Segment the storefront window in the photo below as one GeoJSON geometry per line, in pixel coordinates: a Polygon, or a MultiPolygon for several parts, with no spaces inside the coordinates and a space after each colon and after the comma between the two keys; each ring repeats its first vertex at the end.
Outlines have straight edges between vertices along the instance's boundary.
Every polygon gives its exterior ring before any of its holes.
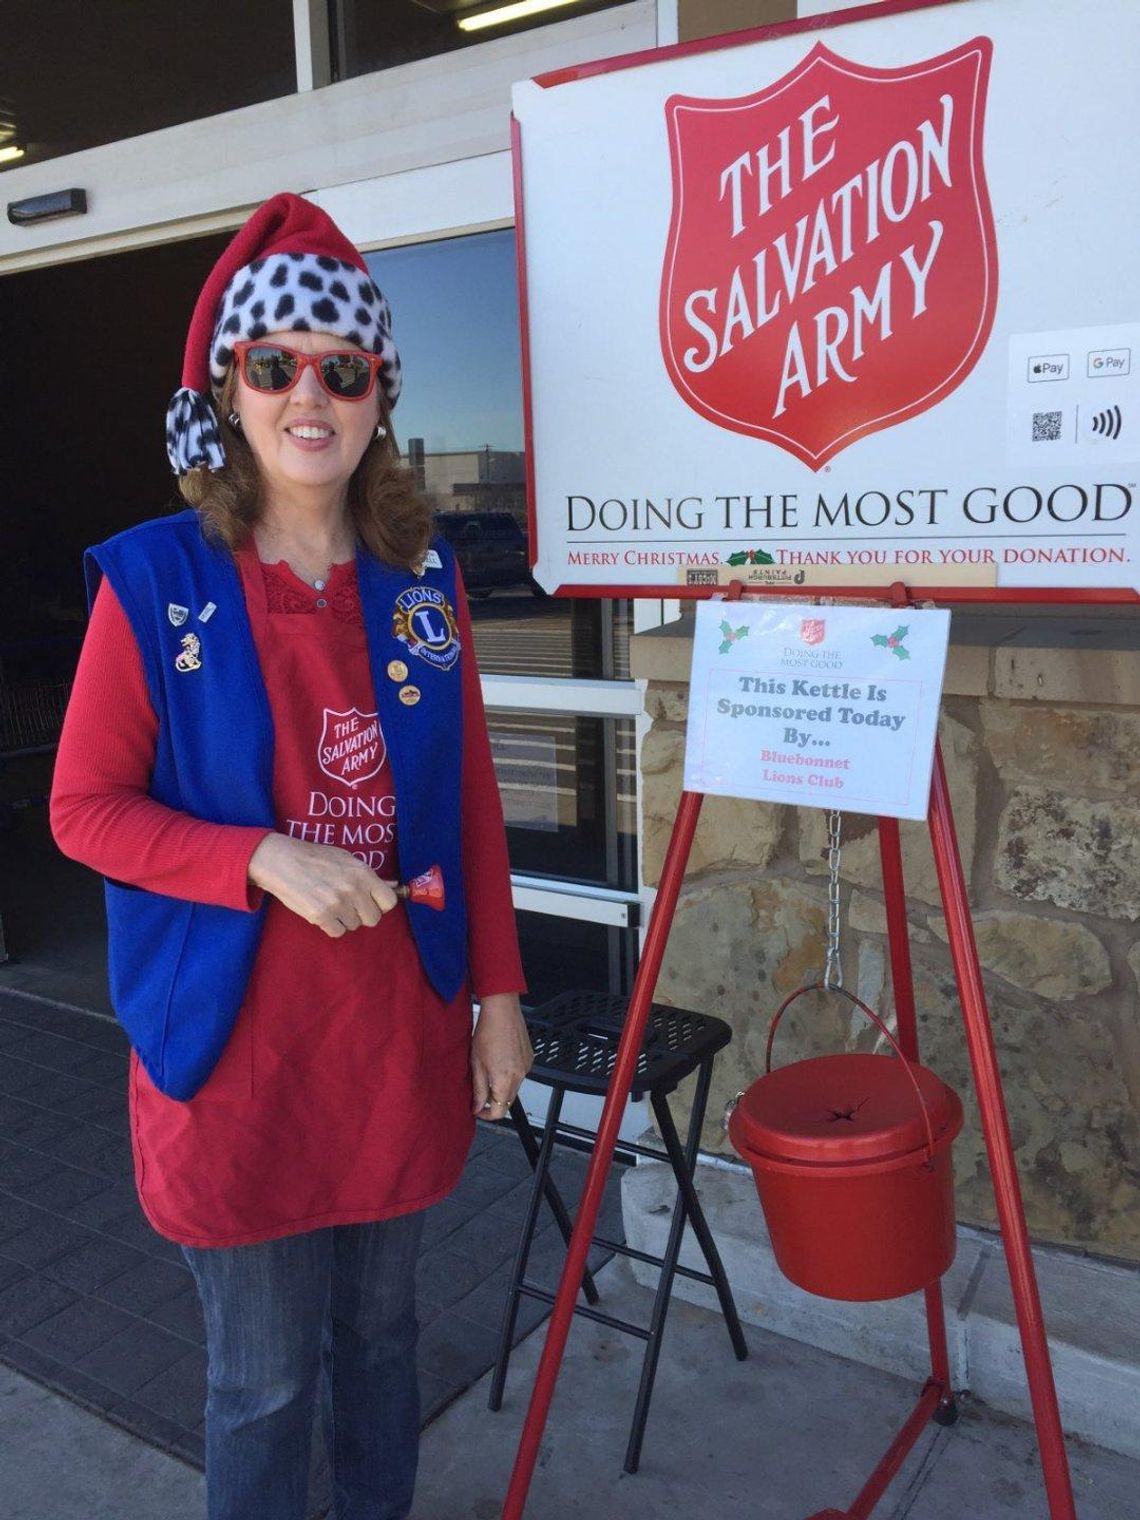
{"type": "Polygon", "coordinates": [[[456,552],[471,603],[478,660],[483,673],[628,679],[629,603],[548,598],[531,579],[529,567],[515,235],[509,229],[373,252],[366,257],[370,271],[392,306],[395,338],[404,368],[404,387],[393,418],[405,455],[435,507],[437,527],[456,552]]]}
{"type": "Polygon", "coordinates": [[[583,717],[568,713],[494,710],[487,712],[492,751],[506,821],[512,866],[516,871],[634,891],[637,883],[634,725],[632,720],[583,717]]]}
{"type": "Polygon", "coordinates": [[[637,930],[616,928],[523,910],[516,915],[527,991],[522,1001],[531,1009],[570,989],[604,992],[628,993],[631,989],[637,950],[637,930]]]}
{"type": "MultiPolygon", "coordinates": [[[[629,679],[630,603],[546,597],[530,578],[526,532],[526,484],[514,233],[507,229],[368,254],[369,269],[392,306],[394,332],[404,368],[404,387],[392,419],[404,453],[435,509],[437,528],[453,547],[468,589],[477,658],[484,675],[522,675],[553,680],[629,679]]],[[[488,708],[488,727],[514,873],[586,891],[637,892],[636,728],[631,718],[585,716],[575,712],[572,686],[558,690],[559,708],[488,708]]],[[[517,920],[532,1007],[570,986],[622,993],[632,985],[638,930],[566,916],[564,898],[558,912],[521,911],[517,920]]]]}
{"type": "Polygon", "coordinates": [[[220,5],[214,0],[182,0],[171,6],[116,0],[50,0],[50,4],[5,7],[0,63],[0,145],[23,148],[23,156],[0,161],[0,170],[45,160],[289,94],[297,89],[292,0],[242,0],[242,4],[220,5]]]}
{"type": "Polygon", "coordinates": [[[535,14],[513,21],[498,22],[467,31],[459,23],[473,21],[504,8],[494,0],[367,0],[330,0],[330,22],[336,78],[349,78],[569,18],[614,7],[623,0],[562,0],[535,14]]]}

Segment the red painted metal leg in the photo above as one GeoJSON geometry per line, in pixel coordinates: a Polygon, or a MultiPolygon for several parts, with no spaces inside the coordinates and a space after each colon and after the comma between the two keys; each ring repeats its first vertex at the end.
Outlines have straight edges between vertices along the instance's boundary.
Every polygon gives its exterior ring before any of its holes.
{"type": "Polygon", "coordinates": [[[931,798],[930,830],[967,1038],[1029,1386],[1051,1520],[1075,1520],[1076,1513],[1051,1364],[987,1004],[984,992],[940,745],[936,746],[931,798]]]}
{"type": "Polygon", "coordinates": [[[855,1501],[847,1511],[846,1520],[867,1520],[878,1502],[897,1473],[915,1442],[938,1408],[941,1390],[936,1383],[932,1382],[927,1385],[913,1410],[855,1501]]]}
{"type": "Polygon", "coordinates": [[[907,1456],[924,1429],[938,1410],[942,1391],[941,1385],[931,1378],[925,1385],[915,1406],[850,1508],[842,1511],[832,1508],[815,1513],[807,1520],[868,1520],[879,1501],[902,1466],[907,1456]]]}
{"type": "Polygon", "coordinates": [[[521,1520],[566,1343],[624,1110],[634,1077],[648,1017],[703,799],[702,794],[683,792],[675,820],[644,949],[637,974],[568,1251],[568,1255],[558,1289],[501,1519],[521,1520]]]}
{"type": "MultiPolygon", "coordinates": [[[[907,1059],[918,1061],[919,1048],[899,827],[896,818],[879,818],[878,831],[888,929],[891,969],[899,1044],[907,1059]]],[[[924,1289],[932,1374],[942,1391],[936,1414],[942,1424],[951,1422],[956,1416],[946,1335],[944,1307],[941,1281],[924,1289]]]]}

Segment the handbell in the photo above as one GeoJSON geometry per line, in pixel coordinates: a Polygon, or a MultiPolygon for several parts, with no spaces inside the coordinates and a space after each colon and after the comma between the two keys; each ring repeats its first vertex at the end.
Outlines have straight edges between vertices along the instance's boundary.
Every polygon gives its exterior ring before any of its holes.
{"type": "Polygon", "coordinates": [[[395,888],[396,895],[399,899],[427,906],[441,912],[445,905],[445,895],[442,873],[439,865],[434,865],[426,871],[416,876],[406,883],[399,884],[395,888]]]}

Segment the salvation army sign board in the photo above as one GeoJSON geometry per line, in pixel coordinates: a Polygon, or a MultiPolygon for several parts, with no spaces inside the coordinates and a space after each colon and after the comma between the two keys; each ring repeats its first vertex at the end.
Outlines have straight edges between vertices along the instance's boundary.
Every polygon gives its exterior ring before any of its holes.
{"type": "Polygon", "coordinates": [[[697,605],[684,774],[685,790],[913,819],[927,817],[939,707],[949,635],[949,611],[820,607],[706,600],[697,605]]]}
{"type": "Polygon", "coordinates": [[[1139,141],[1140,4],[1101,0],[1093,12],[1071,0],[888,0],[883,4],[704,43],[587,66],[516,85],[514,101],[535,578],[547,589],[670,590],[742,579],[754,587],[862,590],[902,580],[948,598],[1029,598],[1035,588],[1093,599],[1134,599],[1140,580],[1140,170],[1127,145],[1139,141]]]}

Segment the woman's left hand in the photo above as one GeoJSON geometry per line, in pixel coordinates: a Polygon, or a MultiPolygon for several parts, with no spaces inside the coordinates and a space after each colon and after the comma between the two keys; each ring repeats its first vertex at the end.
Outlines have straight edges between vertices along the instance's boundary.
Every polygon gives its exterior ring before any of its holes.
{"type": "Polygon", "coordinates": [[[498,1119],[504,1118],[533,1062],[534,1055],[521,1012],[518,994],[492,994],[482,999],[473,1038],[471,1060],[474,1097],[473,1110],[477,1118],[498,1119]]]}

